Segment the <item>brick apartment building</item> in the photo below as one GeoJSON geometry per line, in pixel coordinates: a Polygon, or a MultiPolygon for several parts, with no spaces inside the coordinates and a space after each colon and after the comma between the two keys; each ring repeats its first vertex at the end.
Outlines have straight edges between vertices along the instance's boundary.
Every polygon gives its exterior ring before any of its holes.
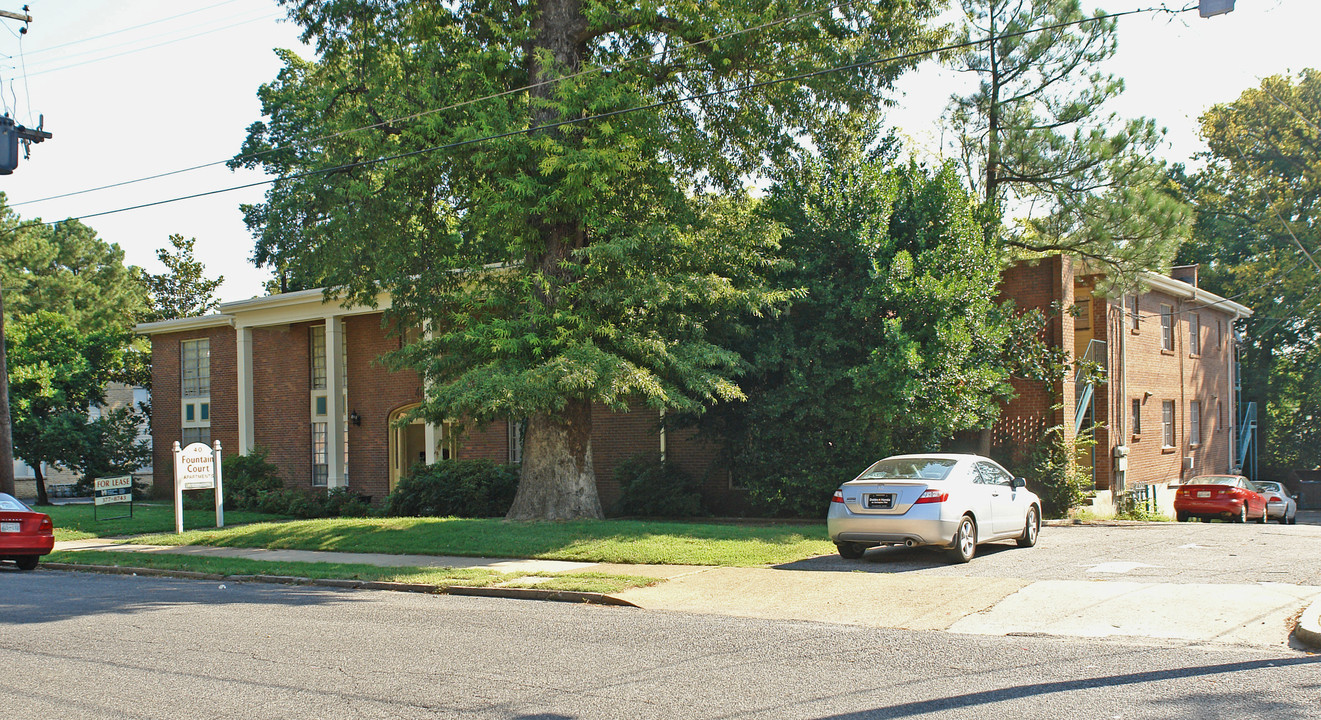
{"type": "MultiPolygon", "coordinates": [[[[415,372],[390,372],[377,361],[384,353],[399,348],[401,340],[383,330],[383,312],[390,300],[382,297],[378,309],[341,307],[323,302],[322,290],[309,290],[222,304],[218,314],[143,324],[136,329],[152,339],[154,464],[158,483],[173,483],[172,443],[221,441],[224,454],[245,454],[256,445],[265,448],[290,487],[348,487],[379,502],[414,464],[452,458],[483,458],[503,463],[521,460],[521,423],[496,421],[457,437],[449,424],[437,426],[417,420],[399,427],[396,422],[422,400],[422,384],[415,372]]],[[[658,411],[642,407],[621,414],[597,406],[593,434],[593,459],[602,503],[607,508],[619,497],[613,469],[624,459],[641,453],[663,454],[696,477],[703,477],[716,456],[716,449],[686,433],[662,430],[658,411]]],[[[728,490],[728,480],[713,480],[707,492],[717,499],[728,490]]]]}
{"type": "Polygon", "coordinates": [[[1035,307],[1050,314],[1052,305],[1073,311],[1058,313],[1047,330],[1049,342],[1100,367],[1100,382],[1074,373],[1049,388],[1044,383],[1014,380],[1018,396],[1008,404],[993,431],[993,444],[1029,447],[1047,426],[1062,425],[1067,439],[1094,425],[1094,446],[1078,458],[1091,471],[1097,494],[1095,507],[1099,515],[1111,512],[1115,492],[1148,487],[1166,514],[1172,516],[1173,487],[1195,475],[1240,472],[1242,449],[1253,436],[1241,432],[1237,390],[1235,321],[1252,315],[1250,309],[1197,287],[1197,266],[1176,267],[1169,277],[1147,272],[1143,278],[1145,292],[1112,299],[1096,291],[1105,276],[1087,271],[1068,259],[1056,258],[1013,266],[1003,274],[1002,296],[1014,298],[1020,307],[1035,307]]]}
{"type": "MultiPolygon", "coordinates": [[[[381,354],[399,347],[400,339],[383,331],[382,314],[390,299],[380,298],[380,309],[347,308],[325,303],[320,289],[226,303],[217,314],[140,325],[137,332],[152,337],[154,462],[158,481],[173,483],[172,442],[221,441],[224,452],[244,454],[259,444],[293,487],[346,487],[380,500],[415,462],[454,458],[482,458],[515,463],[521,458],[521,425],[516,422],[494,422],[455,438],[452,427],[416,421],[399,427],[396,422],[422,399],[422,384],[412,371],[390,372],[377,362],[381,354]]],[[[1084,421],[1100,424],[1092,467],[1103,507],[1114,488],[1171,483],[1203,472],[1228,472],[1234,464],[1235,421],[1233,320],[1250,314],[1248,309],[1196,288],[1195,269],[1183,280],[1148,275],[1150,291],[1135,299],[1109,300],[1095,292],[1098,275],[1075,274],[1073,262],[1056,258],[1007,270],[1001,292],[1025,307],[1078,306],[1077,316],[1066,313],[1049,327],[1049,339],[1074,355],[1087,355],[1108,369],[1108,383],[1094,384],[1089,394],[1072,378],[1048,388],[1039,383],[1015,382],[1020,396],[1008,405],[993,434],[997,442],[1031,446],[1047,426],[1063,423],[1072,437],[1077,407],[1086,406],[1084,421]],[[1127,453],[1125,470],[1115,462],[1117,450],[1127,453]]],[[[742,498],[724,472],[710,472],[718,450],[685,432],[664,431],[657,411],[641,407],[624,414],[601,408],[595,410],[593,457],[603,506],[609,507],[619,495],[613,471],[621,460],[640,453],[663,455],[696,477],[707,477],[706,494],[717,508],[738,507],[742,498]]]]}

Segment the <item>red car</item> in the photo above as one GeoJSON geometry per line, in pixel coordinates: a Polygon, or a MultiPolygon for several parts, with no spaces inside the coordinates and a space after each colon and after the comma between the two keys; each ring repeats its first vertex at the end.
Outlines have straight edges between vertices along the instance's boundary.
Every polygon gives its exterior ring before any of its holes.
{"type": "Polygon", "coordinates": [[[13,560],[20,570],[31,570],[37,567],[40,556],[50,553],[54,545],[53,523],[48,515],[33,511],[21,502],[9,495],[0,493],[0,561],[13,560]]]}
{"type": "Polygon", "coordinates": [[[1206,522],[1218,517],[1237,522],[1246,522],[1251,518],[1262,524],[1266,522],[1266,500],[1255,485],[1245,477],[1236,475],[1207,475],[1195,477],[1177,490],[1174,502],[1177,520],[1181,522],[1196,518],[1206,522]]]}

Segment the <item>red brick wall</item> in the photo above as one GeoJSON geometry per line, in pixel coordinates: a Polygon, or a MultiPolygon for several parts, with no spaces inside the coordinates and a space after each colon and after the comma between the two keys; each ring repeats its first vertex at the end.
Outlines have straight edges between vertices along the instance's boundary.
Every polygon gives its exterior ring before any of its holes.
{"type": "Polygon", "coordinates": [[[360,493],[370,495],[378,501],[389,493],[389,415],[397,410],[422,400],[422,387],[418,376],[412,370],[390,372],[378,361],[382,355],[400,347],[399,338],[387,334],[383,327],[381,313],[349,317],[345,319],[345,342],[347,346],[348,407],[351,412],[356,411],[362,419],[360,425],[350,425],[348,430],[349,456],[349,486],[360,493]]]}
{"type": "Polygon", "coordinates": [[[293,325],[252,328],[252,338],[254,443],[268,451],[268,460],[280,467],[287,487],[311,488],[310,378],[310,328],[314,323],[298,323],[293,325]]]}
{"type": "MultiPolygon", "coordinates": [[[[1035,264],[1020,263],[1009,268],[1001,275],[1000,300],[1012,299],[1020,309],[1036,309],[1045,314],[1048,319],[1042,339],[1050,345],[1062,345],[1072,352],[1074,318],[1059,312],[1055,303],[1067,308],[1073,301],[1071,266],[1060,257],[1045,259],[1035,264]]],[[[1030,452],[1048,427],[1062,422],[1064,417],[1072,418],[1073,397],[1063,397],[1065,387],[1059,383],[1049,384],[1041,381],[1016,378],[1011,380],[1016,396],[1005,405],[992,431],[992,444],[1006,447],[1021,457],[1030,452]],[[1065,410],[1054,410],[1053,406],[1066,402],[1065,410]]]]}
{"type": "MultiPolygon", "coordinates": [[[[1178,481],[1202,474],[1228,472],[1230,465],[1231,397],[1229,371],[1231,352],[1231,319],[1227,313],[1205,306],[1204,301],[1179,299],[1155,290],[1139,297],[1140,324],[1136,332],[1124,324],[1127,364],[1127,397],[1118,397],[1121,377],[1116,376],[1112,382],[1114,398],[1113,412],[1124,412],[1126,438],[1130,450],[1126,486],[1178,481]],[[1174,351],[1162,350],[1160,304],[1171,305],[1175,311],[1174,351]],[[1174,446],[1163,447],[1162,428],[1162,402],[1174,401],[1174,446]],[[1201,443],[1192,443],[1189,437],[1189,403],[1195,400],[1202,402],[1201,443]],[[1201,355],[1190,354],[1188,313],[1195,310],[1200,318],[1201,355]],[[1134,399],[1142,401],[1142,433],[1133,434],[1131,424],[1131,404],[1134,399]],[[1184,469],[1184,457],[1193,456],[1193,469],[1184,469]]],[[[1118,368],[1118,343],[1110,350],[1118,368]]]]}
{"type": "Polygon", "coordinates": [[[593,405],[592,441],[593,463],[601,502],[607,513],[620,497],[619,484],[615,477],[615,469],[620,462],[633,456],[645,453],[659,458],[659,412],[635,403],[629,412],[614,412],[602,405],[593,405]]]}
{"type": "Polygon", "coordinates": [[[184,340],[210,338],[210,427],[212,441],[221,441],[223,452],[236,452],[238,448],[236,389],[236,334],[231,327],[214,328],[156,335],[152,337],[152,427],[154,474],[157,487],[173,489],[174,476],[173,443],[181,441],[181,344],[184,340]]]}

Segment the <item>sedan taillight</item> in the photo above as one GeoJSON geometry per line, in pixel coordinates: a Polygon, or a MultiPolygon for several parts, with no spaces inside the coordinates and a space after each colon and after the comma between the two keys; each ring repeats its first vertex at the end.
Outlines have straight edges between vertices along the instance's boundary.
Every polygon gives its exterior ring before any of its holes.
{"type": "Polygon", "coordinates": [[[43,518],[39,527],[38,532],[43,534],[53,532],[53,525],[52,520],[48,517],[43,517],[43,518]]]}
{"type": "Polygon", "coordinates": [[[917,500],[915,504],[940,503],[948,500],[948,493],[933,489],[925,491],[917,500]]]}
{"type": "Polygon", "coordinates": [[[844,501],[842,493],[842,489],[837,489],[833,494],[831,502],[834,503],[843,503],[844,501]]]}

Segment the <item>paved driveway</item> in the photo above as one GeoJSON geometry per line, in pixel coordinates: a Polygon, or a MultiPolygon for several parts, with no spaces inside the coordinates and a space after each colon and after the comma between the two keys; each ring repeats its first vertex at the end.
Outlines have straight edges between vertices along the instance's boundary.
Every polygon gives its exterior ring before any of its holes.
{"type": "Polygon", "coordinates": [[[1107,525],[1044,526],[1035,549],[1019,549],[1011,542],[979,546],[977,556],[967,565],[950,565],[940,551],[921,548],[883,548],[870,550],[862,560],[850,561],[831,555],[782,566],[786,569],[890,573],[911,573],[941,577],[1019,578],[1029,581],[1119,579],[1169,583],[1283,583],[1321,587],[1321,524],[1269,524],[1195,523],[1142,523],[1107,525]]]}
{"type": "Polygon", "coordinates": [[[1321,525],[1301,524],[1295,526],[1215,523],[1131,523],[1043,527],[1037,547],[1021,550],[1012,543],[982,546],[971,564],[950,565],[938,550],[900,548],[871,550],[859,561],[829,555],[768,569],[693,568],[661,585],[622,592],[624,598],[648,609],[829,622],[879,627],[937,630],[972,634],[1150,638],[1158,640],[1283,647],[1289,644],[1290,620],[1311,602],[1321,601],[1321,525]]]}

